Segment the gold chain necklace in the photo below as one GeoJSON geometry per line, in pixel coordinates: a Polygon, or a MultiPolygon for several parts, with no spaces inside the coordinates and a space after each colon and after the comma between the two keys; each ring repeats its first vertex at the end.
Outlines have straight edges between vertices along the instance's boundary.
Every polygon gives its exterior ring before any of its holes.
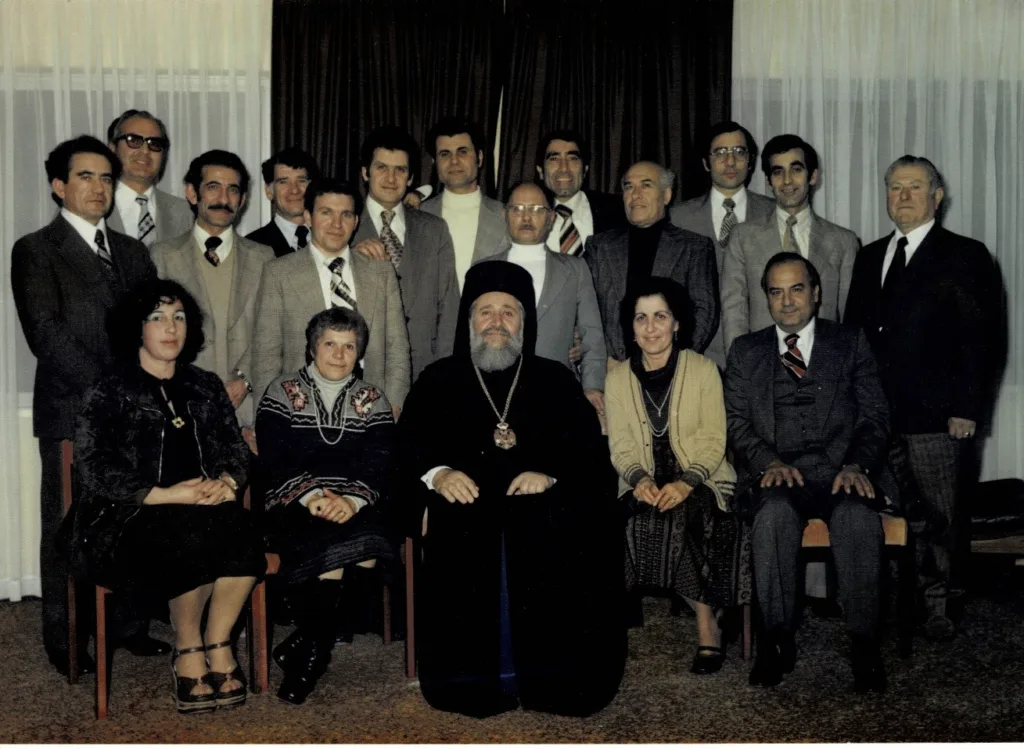
{"type": "Polygon", "coordinates": [[[506,420],[509,411],[512,398],[520,375],[524,358],[520,357],[519,365],[507,397],[503,413],[499,413],[483,379],[479,368],[474,363],[474,368],[479,382],[492,409],[499,420],[493,435],[495,445],[501,449],[508,450],[516,446],[517,440],[515,433],[510,427],[506,420]]]}

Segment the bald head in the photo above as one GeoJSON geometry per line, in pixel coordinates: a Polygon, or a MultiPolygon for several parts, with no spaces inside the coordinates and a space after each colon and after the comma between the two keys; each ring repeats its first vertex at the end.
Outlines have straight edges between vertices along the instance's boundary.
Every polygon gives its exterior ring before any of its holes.
{"type": "Polygon", "coordinates": [[[545,194],[539,186],[533,183],[522,183],[511,192],[505,211],[507,228],[513,242],[522,245],[539,245],[545,242],[554,220],[554,213],[549,207],[545,194]]]}
{"type": "Polygon", "coordinates": [[[642,228],[648,227],[658,222],[664,217],[667,205],[671,202],[674,174],[669,170],[656,163],[648,161],[640,161],[630,167],[622,181],[624,207],[629,221],[632,225],[642,228]]]}

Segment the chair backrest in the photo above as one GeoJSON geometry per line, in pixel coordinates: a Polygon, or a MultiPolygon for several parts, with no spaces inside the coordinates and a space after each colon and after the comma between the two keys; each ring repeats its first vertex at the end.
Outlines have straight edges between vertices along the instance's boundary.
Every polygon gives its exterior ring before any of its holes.
{"type": "Polygon", "coordinates": [[[61,441],[61,486],[63,514],[66,515],[70,509],[73,499],[72,484],[72,472],[74,445],[73,441],[66,439],[61,441]]]}

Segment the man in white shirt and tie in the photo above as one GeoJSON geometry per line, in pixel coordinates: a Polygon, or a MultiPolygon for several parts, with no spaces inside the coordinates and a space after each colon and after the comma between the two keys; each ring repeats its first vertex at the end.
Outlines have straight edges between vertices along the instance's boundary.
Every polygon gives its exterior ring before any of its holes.
{"type": "Polygon", "coordinates": [[[148,246],[187,231],[192,224],[192,215],[187,202],[155,187],[165,173],[170,143],[164,123],[147,110],[128,109],[110,123],[107,133],[108,144],[125,166],[114,192],[115,209],[107,218],[111,229],[138,239],[148,246]]]}
{"type": "Polygon", "coordinates": [[[305,222],[304,194],[309,184],[320,177],[319,168],[311,155],[296,147],[288,147],[278,152],[262,163],[261,169],[266,197],[271,201],[273,216],[267,224],[250,233],[247,238],[272,248],[276,258],[304,248],[308,245],[309,229],[305,222]]]}

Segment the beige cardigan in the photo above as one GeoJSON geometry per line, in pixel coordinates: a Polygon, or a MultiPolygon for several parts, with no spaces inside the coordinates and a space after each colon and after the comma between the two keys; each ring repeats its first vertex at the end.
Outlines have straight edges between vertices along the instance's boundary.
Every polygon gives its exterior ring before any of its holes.
{"type": "MultiPolygon", "coordinates": [[[[719,509],[730,511],[730,499],[735,489],[736,473],[725,458],[726,436],[726,418],[721,379],[716,366],[712,361],[690,350],[684,350],[679,353],[669,404],[669,439],[674,453],[685,474],[682,480],[695,487],[705,483],[714,493],[719,509]]],[[[627,361],[614,367],[606,378],[605,403],[612,462],[620,476],[619,496],[629,492],[645,477],[654,477],[654,467],[651,430],[639,382],[627,361]]]]}

